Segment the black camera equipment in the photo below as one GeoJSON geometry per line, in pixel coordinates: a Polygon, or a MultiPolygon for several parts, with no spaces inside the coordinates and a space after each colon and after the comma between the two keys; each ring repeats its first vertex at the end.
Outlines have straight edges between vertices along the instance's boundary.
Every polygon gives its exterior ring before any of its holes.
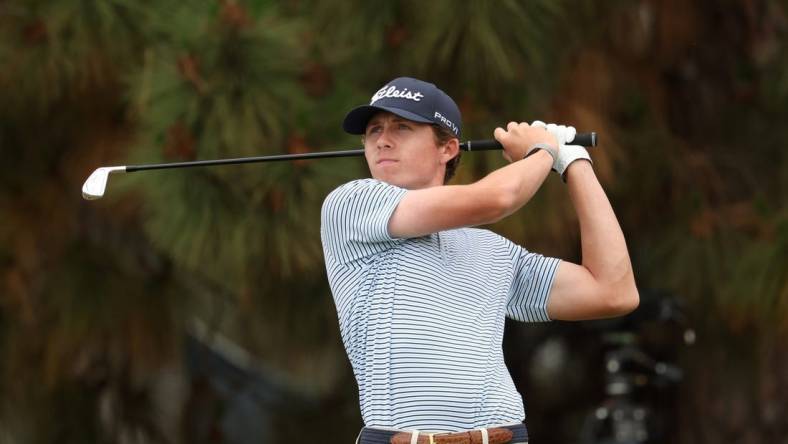
{"type": "Polygon", "coordinates": [[[664,293],[642,293],[641,304],[635,312],[619,320],[601,321],[594,325],[601,329],[604,346],[604,397],[598,405],[587,413],[580,432],[580,444],[650,444],[668,442],[671,428],[670,420],[675,399],[675,392],[683,376],[681,368],[675,364],[678,346],[692,344],[695,340],[695,333],[688,325],[687,320],[676,299],[664,293]]]}

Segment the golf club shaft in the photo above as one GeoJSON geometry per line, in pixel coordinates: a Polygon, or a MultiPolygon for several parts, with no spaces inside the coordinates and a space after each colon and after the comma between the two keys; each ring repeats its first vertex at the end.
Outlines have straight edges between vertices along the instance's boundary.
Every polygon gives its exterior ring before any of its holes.
{"type": "MultiPolygon", "coordinates": [[[[362,156],[365,152],[362,148],[353,150],[318,152],[264,156],[224,159],[194,161],[141,165],[130,165],[125,167],[125,172],[130,172],[148,170],[181,168],[203,166],[237,164],[276,161],[342,157],[362,156]]],[[[499,150],[503,148],[497,140],[470,140],[460,144],[460,149],[464,151],[476,151],[499,150]]],[[[578,133],[572,143],[588,147],[597,146],[597,137],[595,132],[589,133],[578,133]]]]}

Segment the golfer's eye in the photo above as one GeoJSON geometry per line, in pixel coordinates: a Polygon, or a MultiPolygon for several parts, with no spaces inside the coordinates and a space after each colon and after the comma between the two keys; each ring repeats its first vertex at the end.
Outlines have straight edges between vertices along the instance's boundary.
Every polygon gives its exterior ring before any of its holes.
{"type": "Polygon", "coordinates": [[[374,125],[374,126],[369,127],[366,132],[367,135],[370,135],[378,133],[381,131],[382,127],[378,125],[374,125]]]}
{"type": "Polygon", "coordinates": [[[401,122],[398,126],[398,129],[401,130],[411,130],[411,128],[409,125],[402,123],[401,122]]]}

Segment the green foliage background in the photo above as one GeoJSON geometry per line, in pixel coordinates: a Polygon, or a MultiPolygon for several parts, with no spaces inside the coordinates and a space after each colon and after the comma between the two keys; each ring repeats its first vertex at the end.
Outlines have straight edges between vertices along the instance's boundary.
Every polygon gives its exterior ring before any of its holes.
{"type": "MultiPolygon", "coordinates": [[[[278,443],[302,421],[314,421],[338,442],[350,441],[359,425],[354,380],[339,340],[333,304],[325,279],[318,233],[320,202],[335,185],[368,174],[361,160],[335,160],[150,172],[112,178],[105,199],[86,203],[78,192],[83,181],[96,167],[351,148],[359,142],[339,130],[344,113],[390,79],[405,74],[433,81],[461,104],[466,138],[488,138],[495,127],[514,119],[568,122],[602,136],[594,161],[626,233],[640,287],[663,289],[679,296],[688,309],[701,341],[681,357],[687,372],[681,400],[678,442],[768,442],[788,435],[788,363],[784,338],[788,330],[788,130],[788,3],[779,0],[605,1],[584,0],[381,2],[355,0],[233,1],[6,0],[0,3],[0,382],[0,442],[208,442],[188,424],[197,390],[186,382],[182,341],[197,330],[232,339],[297,395],[316,403],[309,410],[287,410],[278,417],[278,443]]],[[[561,181],[553,176],[526,209],[490,228],[538,252],[578,261],[577,224],[561,181]]],[[[504,163],[494,154],[466,155],[455,182],[469,183],[504,163]]],[[[561,419],[528,422],[535,442],[570,442],[571,434],[549,437],[561,419]]],[[[526,394],[528,409],[541,408],[526,394]]],[[[528,358],[515,349],[512,360],[528,358]]]]}

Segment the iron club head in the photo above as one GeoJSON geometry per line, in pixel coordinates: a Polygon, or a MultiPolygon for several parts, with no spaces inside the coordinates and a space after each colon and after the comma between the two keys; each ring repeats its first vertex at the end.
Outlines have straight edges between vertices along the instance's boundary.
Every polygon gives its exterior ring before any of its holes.
{"type": "Polygon", "coordinates": [[[82,195],[85,200],[93,200],[101,198],[104,195],[108,179],[109,173],[126,172],[126,166],[116,166],[114,167],[101,167],[95,170],[88,178],[83,185],[82,190],[82,195]]]}

